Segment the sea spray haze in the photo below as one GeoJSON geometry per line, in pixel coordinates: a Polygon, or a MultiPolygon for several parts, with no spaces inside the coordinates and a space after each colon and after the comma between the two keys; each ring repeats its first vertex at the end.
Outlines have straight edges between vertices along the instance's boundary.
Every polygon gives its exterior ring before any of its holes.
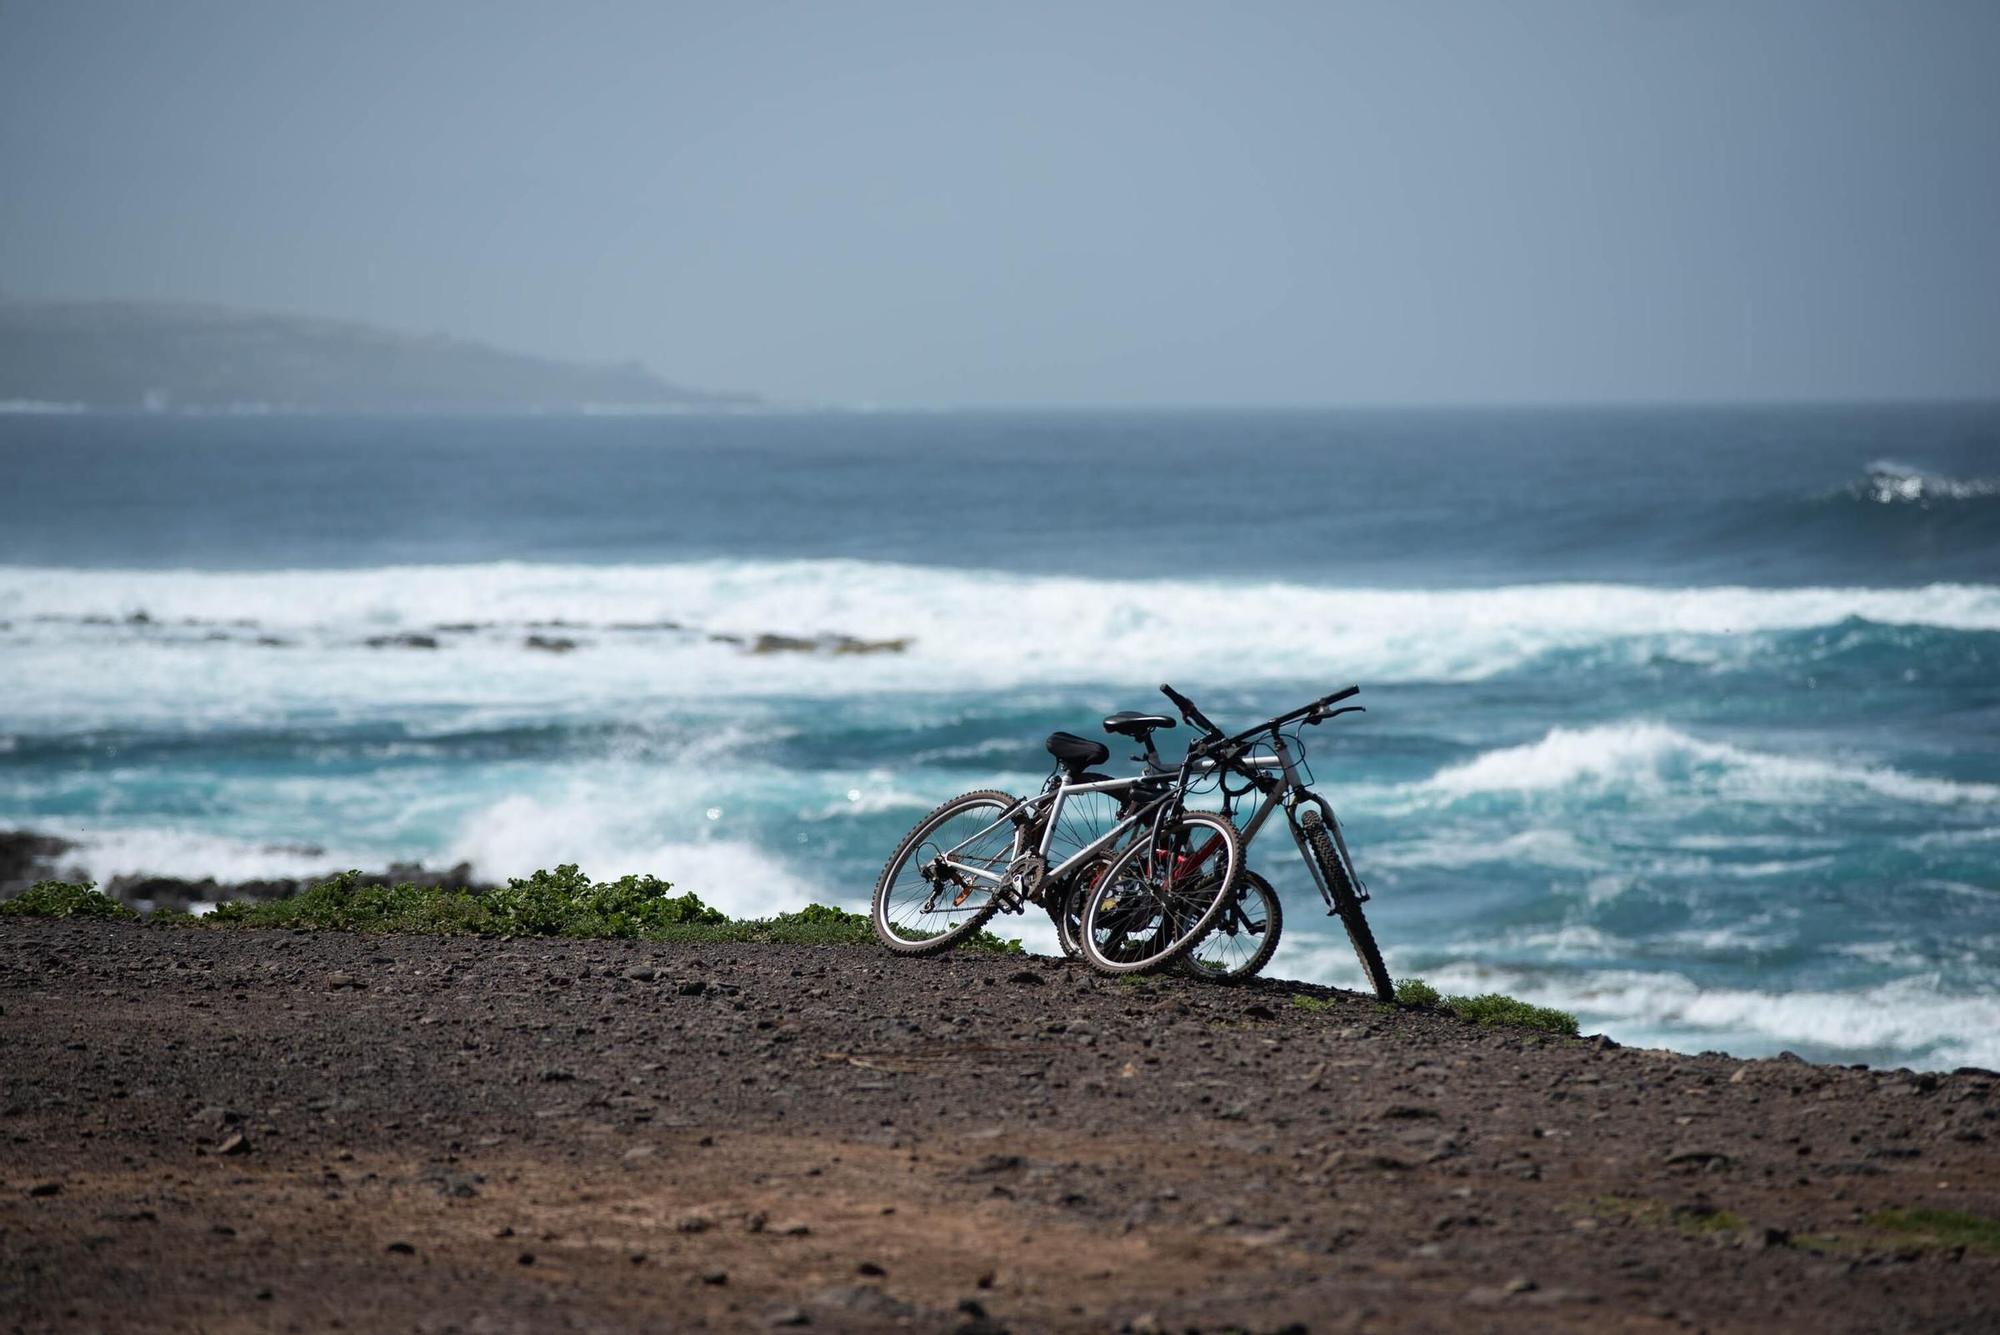
{"type": "MultiPolygon", "coordinates": [[[[664,420],[0,417],[0,824],[67,835],[91,874],[286,875],[399,859],[472,860],[490,878],[573,862],[597,878],[652,872],[734,915],[768,916],[816,900],[858,906],[900,830],[944,795],[1039,782],[1042,733],[1150,702],[1170,678],[1222,719],[1251,719],[1354,680],[1371,712],[1307,735],[1313,768],[1347,821],[1390,968],[1461,994],[1500,990],[1562,1007],[1625,1040],[1929,1066],[2000,1063],[2000,409],[1944,406],[1729,410],[809,415],[664,420]]],[[[1273,844],[1254,857],[1293,910],[1274,973],[1352,983],[1352,955],[1322,927],[1297,860],[1273,844]]]]}

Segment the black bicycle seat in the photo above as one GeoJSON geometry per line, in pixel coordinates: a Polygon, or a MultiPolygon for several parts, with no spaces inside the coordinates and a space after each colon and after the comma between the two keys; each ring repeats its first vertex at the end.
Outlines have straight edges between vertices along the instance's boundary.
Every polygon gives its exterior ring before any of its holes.
{"type": "Polygon", "coordinates": [[[1072,774],[1077,774],[1107,760],[1110,751],[1103,743],[1080,737],[1064,731],[1058,731],[1049,735],[1046,741],[1047,751],[1072,774]]]}
{"type": "Polygon", "coordinates": [[[1169,716],[1126,710],[1107,716],[1103,721],[1103,726],[1106,731],[1142,739],[1153,731],[1177,727],[1176,721],[1169,716]]]}

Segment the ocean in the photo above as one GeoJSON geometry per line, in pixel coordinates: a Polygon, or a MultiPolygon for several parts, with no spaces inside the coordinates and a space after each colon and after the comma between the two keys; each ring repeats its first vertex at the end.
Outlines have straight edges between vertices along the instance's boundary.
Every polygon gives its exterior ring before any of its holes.
{"type": "MultiPolygon", "coordinates": [[[[816,900],[860,908],[896,838],[935,802],[972,787],[1036,788],[1052,728],[1096,735],[1107,711],[1157,707],[1170,680],[1224,724],[1245,724],[1352,682],[1369,710],[1304,735],[1320,789],[1341,813],[1390,970],[1456,992],[1498,990],[1576,1011],[1585,1027],[1628,1043],[1924,1068],[2000,1067],[2000,406],[938,413],[418,419],[0,415],[0,825],[67,836],[89,872],[246,878],[420,860],[502,877],[570,861],[599,877],[651,871],[735,914],[768,914],[816,900]]],[[[1269,974],[1352,986],[1359,971],[1288,843],[1275,830],[1250,857],[1286,898],[1287,933],[1269,974]]],[[[998,921],[1036,950],[1055,948],[1045,918],[998,921]]]]}

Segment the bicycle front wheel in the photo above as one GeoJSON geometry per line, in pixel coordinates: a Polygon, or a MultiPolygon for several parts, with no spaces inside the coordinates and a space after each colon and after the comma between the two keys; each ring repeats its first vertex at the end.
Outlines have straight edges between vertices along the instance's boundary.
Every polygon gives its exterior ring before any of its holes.
{"type": "Polygon", "coordinates": [[[1244,864],[1239,833],[1229,820],[1208,812],[1187,812],[1167,820],[1157,832],[1144,835],[1118,854],[1084,901],[1077,935],[1084,959],[1094,970],[1111,976],[1159,971],[1182,957],[1202,940],[1229,903],[1244,864]]]}
{"type": "Polygon", "coordinates": [[[1379,1000],[1394,1001],[1393,985],[1370,927],[1366,920],[1347,863],[1338,853],[1325,823],[1315,811],[1308,811],[1301,821],[1310,849],[1332,895],[1334,911],[1344,924],[1367,984],[1379,1000]]]}
{"type": "Polygon", "coordinates": [[[877,939],[893,953],[916,956],[942,953],[981,928],[1000,908],[994,892],[1016,856],[1018,829],[1006,816],[1018,800],[1001,791],[979,790],[958,796],[937,807],[904,836],[884,868],[872,897],[871,920],[877,939]]]}

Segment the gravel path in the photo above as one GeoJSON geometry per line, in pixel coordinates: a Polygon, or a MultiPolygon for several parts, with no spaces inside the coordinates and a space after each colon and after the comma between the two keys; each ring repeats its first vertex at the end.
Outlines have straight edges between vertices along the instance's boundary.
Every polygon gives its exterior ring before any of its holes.
{"type": "Polygon", "coordinates": [[[1893,1229],[1881,1211],[1935,1208],[2000,1217],[2000,1076],[1967,1070],[1947,1077],[1689,1056],[1488,1030],[1290,983],[1226,989],[1178,980],[1115,984],[1056,961],[974,956],[904,962],[864,949],[348,936],[0,920],[0,1327],[24,1330],[548,1330],[744,1328],[1035,1330],[1993,1330],[2000,1254],[1893,1229]]]}

